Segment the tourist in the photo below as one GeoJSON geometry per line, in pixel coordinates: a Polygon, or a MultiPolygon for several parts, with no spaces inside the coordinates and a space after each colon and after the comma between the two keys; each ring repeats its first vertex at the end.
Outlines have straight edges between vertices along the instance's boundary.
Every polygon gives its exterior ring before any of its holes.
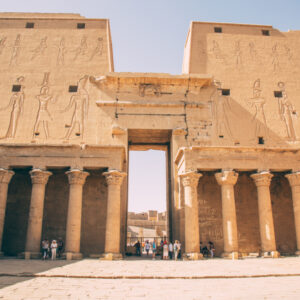
{"type": "Polygon", "coordinates": [[[163,248],[163,259],[166,260],[168,259],[168,246],[167,241],[164,241],[163,248]]]}
{"type": "Polygon", "coordinates": [[[140,251],[141,246],[139,241],[137,241],[134,246],[136,249],[136,254],[137,256],[141,256],[141,249],[140,251]]]}
{"type": "Polygon", "coordinates": [[[180,259],[181,257],[181,245],[180,241],[177,241],[178,251],[178,257],[176,258],[180,259]]]}
{"type": "Polygon", "coordinates": [[[52,240],[51,247],[51,258],[52,260],[56,260],[56,251],[58,246],[56,240],[52,240]]]}
{"type": "Polygon", "coordinates": [[[46,239],[45,238],[42,242],[42,246],[43,260],[47,259],[48,255],[49,241],[46,239]]]}
{"type": "Polygon", "coordinates": [[[148,240],[147,240],[145,244],[145,249],[148,257],[149,254],[150,246],[150,244],[148,240]]]}
{"type": "Polygon", "coordinates": [[[214,243],[210,241],[209,242],[209,251],[212,259],[214,256],[215,248],[214,247],[214,243]]]}
{"type": "Polygon", "coordinates": [[[203,246],[202,251],[203,257],[206,257],[204,256],[208,257],[209,251],[206,245],[204,245],[204,248],[203,246]]]}
{"type": "Polygon", "coordinates": [[[58,257],[60,258],[63,251],[63,241],[61,237],[58,239],[58,249],[57,247],[58,253],[58,257]]]}
{"type": "Polygon", "coordinates": [[[155,260],[156,250],[156,245],[155,240],[153,240],[152,247],[152,259],[155,260]]]}
{"type": "Polygon", "coordinates": [[[170,242],[168,248],[169,259],[172,260],[173,254],[173,245],[171,241],[170,242]]]}
{"type": "Polygon", "coordinates": [[[174,247],[173,246],[174,254],[174,259],[177,260],[178,256],[178,244],[177,240],[175,240],[174,247]]]}

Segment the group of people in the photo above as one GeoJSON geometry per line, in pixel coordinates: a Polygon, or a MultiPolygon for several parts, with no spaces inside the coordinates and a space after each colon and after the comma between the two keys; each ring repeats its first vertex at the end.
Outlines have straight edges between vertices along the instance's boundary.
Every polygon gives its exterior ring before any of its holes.
{"type": "Polygon", "coordinates": [[[210,241],[209,240],[208,245],[209,246],[205,245],[203,246],[201,241],[200,243],[200,253],[202,253],[204,257],[208,257],[210,255],[211,259],[212,257],[213,259],[215,250],[214,243],[210,241]]]}
{"type": "Polygon", "coordinates": [[[61,257],[63,250],[63,241],[60,237],[58,240],[53,239],[51,242],[47,239],[44,239],[42,242],[42,256],[43,260],[47,260],[46,259],[51,257],[51,260],[56,260],[56,256],[61,257]]]}

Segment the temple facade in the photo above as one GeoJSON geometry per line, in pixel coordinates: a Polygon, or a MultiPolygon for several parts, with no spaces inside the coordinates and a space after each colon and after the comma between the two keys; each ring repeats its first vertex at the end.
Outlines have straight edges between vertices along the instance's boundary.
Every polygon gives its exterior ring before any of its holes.
{"type": "Polygon", "coordinates": [[[65,255],[67,259],[79,259],[88,256],[106,259],[121,259],[126,250],[128,186],[128,150],[164,149],[167,159],[167,235],[170,240],[181,240],[185,259],[201,259],[200,243],[214,242],[216,255],[232,258],[253,255],[276,258],[282,255],[300,255],[300,132],[298,96],[300,92],[300,31],[281,32],[270,26],[195,22],[191,23],[184,49],[182,75],[147,73],[114,73],[112,46],[109,20],[88,19],[76,14],[40,14],[0,13],[0,123],[0,249],[4,255],[18,255],[28,258],[39,257],[42,239],[62,238],[65,242],[65,255]]]}

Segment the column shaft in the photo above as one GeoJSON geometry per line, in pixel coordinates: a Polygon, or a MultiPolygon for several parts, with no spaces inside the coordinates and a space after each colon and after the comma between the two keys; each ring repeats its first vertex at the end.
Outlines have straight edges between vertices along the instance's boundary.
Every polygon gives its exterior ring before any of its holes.
{"type": "Polygon", "coordinates": [[[82,195],[83,185],[85,182],[86,178],[89,174],[88,172],[84,172],[80,170],[73,170],[66,172],[69,181],[70,187],[69,193],[68,212],[67,216],[66,239],[66,246],[65,250],[67,259],[78,259],[82,258],[82,254],[80,252],[81,229],[82,209],[82,195]]]}
{"type": "Polygon", "coordinates": [[[32,189],[30,207],[28,223],[27,232],[26,244],[25,249],[25,258],[35,257],[40,255],[41,238],[42,230],[43,213],[44,205],[45,187],[49,177],[53,173],[39,169],[35,169],[30,172],[32,183],[32,189]]]}
{"type": "Polygon", "coordinates": [[[224,251],[223,256],[229,258],[238,258],[238,235],[237,230],[236,211],[234,191],[234,186],[238,178],[238,174],[233,171],[223,171],[223,172],[215,174],[218,184],[221,185],[222,197],[222,213],[223,231],[224,247],[224,251]]]}
{"type": "Polygon", "coordinates": [[[8,185],[11,179],[11,178],[14,174],[14,172],[9,170],[3,169],[1,167],[0,172],[0,255],[1,255],[3,232],[5,216],[6,206],[7,201],[7,197],[8,185]]]}

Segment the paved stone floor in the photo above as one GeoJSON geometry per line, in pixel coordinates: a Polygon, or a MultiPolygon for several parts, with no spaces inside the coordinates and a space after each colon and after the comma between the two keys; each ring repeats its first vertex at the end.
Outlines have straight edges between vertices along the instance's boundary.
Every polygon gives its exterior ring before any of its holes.
{"type": "Polygon", "coordinates": [[[129,259],[121,261],[104,261],[88,259],[73,262],[63,261],[50,261],[7,259],[0,259],[0,299],[149,299],[275,299],[300,299],[300,258],[291,257],[276,259],[247,259],[234,261],[230,260],[217,259],[192,262],[180,261],[170,261],[129,259]]]}

